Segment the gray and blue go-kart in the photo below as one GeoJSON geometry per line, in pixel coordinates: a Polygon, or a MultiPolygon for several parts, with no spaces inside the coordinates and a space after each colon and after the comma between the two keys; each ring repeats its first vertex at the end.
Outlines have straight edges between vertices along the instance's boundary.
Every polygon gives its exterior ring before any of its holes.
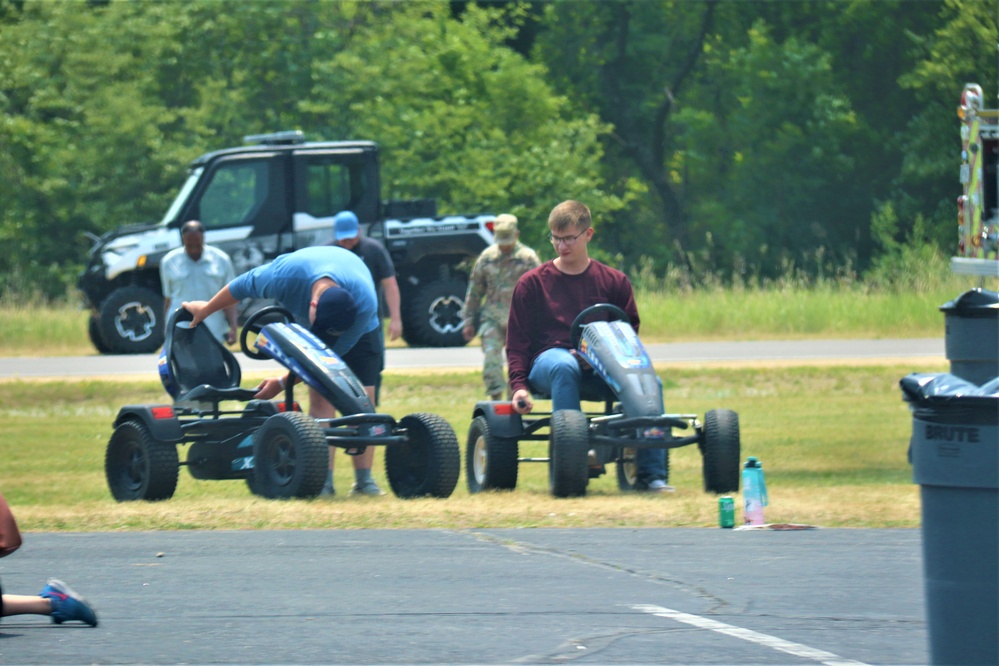
{"type": "MultiPolygon", "coordinates": [[[[603,475],[607,464],[615,463],[620,490],[636,490],[638,485],[636,455],[639,449],[665,449],[667,475],[670,449],[696,444],[702,453],[704,491],[721,494],[738,491],[740,478],[740,439],[738,414],[725,408],[708,411],[702,423],[695,414],[664,414],[662,384],[625,311],[611,304],[598,304],[585,309],[576,317],[571,328],[571,344],[594,371],[585,373],[581,388],[582,401],[604,403],[603,413],[561,409],[552,413],[517,414],[509,401],[481,401],[476,404],[467,440],[466,457],[466,477],[470,493],[493,489],[515,489],[519,463],[534,462],[548,463],[550,493],[556,497],[584,496],[590,479],[603,475]],[[520,441],[548,441],[548,457],[519,457],[520,441]],[[589,321],[598,317],[605,319],[610,315],[611,321],[589,321]],[[678,436],[674,430],[688,431],[678,436]]],[[[549,395],[535,394],[536,399],[550,399],[549,395]]]]}
{"type": "Polygon", "coordinates": [[[425,413],[410,414],[397,421],[390,415],[376,413],[359,380],[340,358],[282,308],[272,307],[260,310],[245,323],[240,340],[243,353],[254,359],[275,359],[332,403],[340,417],[316,420],[301,412],[290,384],[279,401],[253,399],[256,389],[240,388],[241,371],[235,356],[211,334],[206,326],[189,327],[193,315],[180,307],[168,319],[164,345],[158,361],[162,384],[175,401],[171,404],[130,405],[120,408],[106,452],[105,471],[111,493],[117,501],[170,499],[176,490],[180,465],[186,465],[194,479],[243,479],[254,494],[269,498],[309,498],[318,496],[326,479],[331,446],[357,455],[372,445],[385,445],[385,469],[391,489],[400,499],[427,496],[448,498],[456,487],[460,469],[460,449],[454,430],[441,416],[425,413]],[[180,462],[179,448],[189,444],[184,462],[180,462]]]}

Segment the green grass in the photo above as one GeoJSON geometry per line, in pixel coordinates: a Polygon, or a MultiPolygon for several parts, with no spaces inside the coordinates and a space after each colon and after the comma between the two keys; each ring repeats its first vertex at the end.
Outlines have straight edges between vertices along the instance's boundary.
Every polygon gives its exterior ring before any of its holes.
{"type": "MultiPolygon", "coordinates": [[[[156,381],[11,381],[0,383],[0,459],[0,486],[25,530],[68,531],[179,529],[493,527],[611,527],[716,526],[717,498],[702,491],[700,453],[692,446],[671,453],[673,494],[654,496],[623,494],[617,490],[614,472],[591,482],[587,498],[555,500],[547,492],[547,465],[521,463],[519,487],[513,492],[468,495],[463,474],[455,494],[448,500],[344,497],[352,479],[348,459],[338,453],[336,484],[342,495],[309,501],[267,501],[252,496],[242,481],[197,481],[182,468],[176,497],[166,502],[117,504],[110,498],[103,472],[103,456],[114,416],[122,404],[169,402],[156,381]]],[[[835,527],[913,527],[919,524],[918,487],[913,484],[906,453],[912,421],[896,384],[909,371],[944,371],[943,367],[874,365],[861,367],[658,368],[665,383],[668,412],[702,414],[710,408],[731,408],[740,414],[744,458],[752,454],[763,460],[771,499],[767,520],[835,527]]],[[[440,414],[454,427],[464,453],[471,407],[482,392],[478,371],[409,374],[387,373],[381,409],[398,417],[421,410],[440,414]]],[[[525,445],[522,455],[546,456],[544,444],[525,445]]],[[[375,475],[384,488],[383,451],[376,455],[375,475]]]]}
{"type": "Polygon", "coordinates": [[[716,289],[676,294],[665,292],[638,292],[636,296],[642,317],[641,337],[651,342],[686,340],[747,340],[815,338],[910,338],[943,336],[943,315],[938,308],[971,286],[948,283],[924,292],[867,292],[860,286],[842,289],[828,287],[772,289],[716,289]]]}
{"type": "MultiPolygon", "coordinates": [[[[176,496],[168,502],[117,504],[108,495],[102,459],[114,416],[122,404],[169,402],[151,372],[150,381],[0,381],[0,487],[26,530],[77,530],[427,527],[710,526],[717,522],[717,498],[702,491],[700,452],[690,446],[671,453],[671,481],[677,492],[659,497],[619,493],[613,473],[591,482],[586,498],[556,501],[547,494],[547,465],[522,463],[516,492],[468,495],[463,477],[454,495],[447,500],[344,497],[352,478],[348,459],[338,453],[336,479],[341,496],[311,501],[272,502],[253,497],[241,481],[196,481],[182,468],[176,496]]],[[[854,527],[911,527],[919,525],[918,487],[913,484],[906,453],[912,422],[896,383],[906,373],[946,371],[943,363],[914,366],[896,365],[773,367],[662,367],[668,412],[701,414],[718,406],[736,410],[740,416],[744,457],[753,454],[763,461],[771,494],[768,521],[854,527]]],[[[661,283],[637,291],[644,341],[929,337],[943,336],[944,322],[938,307],[975,285],[965,277],[951,276],[895,292],[869,288],[857,281],[804,285],[791,279],[762,287],[671,288],[661,283]]],[[[95,355],[86,334],[88,314],[70,305],[35,307],[31,298],[18,303],[0,301],[0,317],[4,322],[4,356],[95,355]]],[[[483,395],[478,371],[404,374],[387,371],[381,409],[398,417],[421,410],[442,415],[452,424],[464,452],[472,404],[483,395]]],[[[521,455],[546,456],[544,444],[525,445],[521,455]]],[[[380,450],[376,458],[376,478],[386,487],[380,450]]],[[[251,387],[258,378],[246,377],[242,385],[251,387]]]]}
{"type": "MultiPolygon", "coordinates": [[[[840,286],[828,284],[807,287],[779,285],[757,288],[728,288],[714,287],[697,290],[637,290],[636,295],[642,319],[641,334],[645,342],[818,338],[858,338],[931,337],[943,334],[943,316],[937,308],[974,285],[965,278],[953,277],[921,290],[893,292],[867,289],[861,282],[840,286]]],[[[17,302],[8,299],[0,303],[0,318],[4,323],[3,356],[90,355],[96,353],[87,336],[88,313],[68,304],[36,306],[31,298],[17,302]]]]}

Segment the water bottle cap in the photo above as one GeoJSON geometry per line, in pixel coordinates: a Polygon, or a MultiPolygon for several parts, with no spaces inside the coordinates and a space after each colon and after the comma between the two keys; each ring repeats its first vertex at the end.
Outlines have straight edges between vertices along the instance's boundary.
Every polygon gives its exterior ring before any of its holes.
{"type": "Polygon", "coordinates": [[[756,457],[747,457],[744,467],[747,468],[756,468],[763,467],[759,461],[756,457]]]}

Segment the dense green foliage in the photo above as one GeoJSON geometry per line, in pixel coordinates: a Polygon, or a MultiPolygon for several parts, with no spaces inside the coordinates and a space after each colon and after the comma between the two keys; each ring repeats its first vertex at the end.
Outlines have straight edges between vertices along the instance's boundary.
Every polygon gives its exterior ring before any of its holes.
{"type": "Polygon", "coordinates": [[[510,211],[521,216],[526,242],[542,247],[547,213],[560,199],[577,198],[589,204],[597,217],[599,256],[632,273],[639,267],[660,276],[682,270],[694,285],[707,275],[752,282],[787,275],[789,265],[813,277],[832,271],[878,271],[881,284],[904,243],[929,243],[946,255],[955,241],[953,200],[958,191],[956,102],[964,81],[976,81],[995,100],[996,12],[985,0],[797,2],[793,3],[659,0],[504,2],[274,0],[266,3],[231,0],[151,3],[120,0],[0,0],[0,294],[40,293],[51,299],[68,293],[90,244],[85,234],[162,217],[190,159],[210,150],[240,143],[243,135],[298,127],[311,139],[372,139],[382,144],[385,198],[435,197],[442,212],[510,211]]]}

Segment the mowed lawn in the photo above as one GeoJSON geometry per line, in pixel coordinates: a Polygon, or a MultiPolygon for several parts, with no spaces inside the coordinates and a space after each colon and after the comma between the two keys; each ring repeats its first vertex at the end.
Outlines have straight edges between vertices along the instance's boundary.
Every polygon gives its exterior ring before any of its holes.
{"type": "MultiPolygon", "coordinates": [[[[717,496],[703,492],[700,453],[694,445],[670,452],[672,493],[653,496],[619,492],[613,467],[603,477],[590,481],[587,497],[562,500],[548,495],[546,463],[522,463],[516,491],[468,494],[463,471],[457,489],[449,499],[400,500],[394,496],[359,498],[347,496],[352,478],[350,460],[337,453],[337,497],[273,502],[252,496],[243,481],[197,481],[182,466],[176,496],[164,502],[117,503],[110,497],[103,471],[103,457],[114,416],[121,404],[170,402],[156,381],[8,381],[0,383],[0,458],[0,487],[26,530],[77,531],[168,529],[214,529],[548,527],[661,527],[717,525],[717,496]]],[[[737,367],[659,367],[668,412],[703,414],[709,409],[726,408],[739,412],[743,458],[752,454],[763,462],[770,498],[766,520],[829,527],[914,527],[920,525],[918,492],[906,454],[913,421],[897,385],[908,372],[946,372],[945,364],[906,363],[847,366],[831,364],[798,366],[754,364],[737,367]]],[[[381,410],[398,417],[423,411],[441,414],[454,428],[464,454],[471,409],[483,392],[478,371],[386,373],[381,410]]],[[[521,455],[540,457],[548,455],[544,442],[523,445],[521,455]]],[[[376,454],[375,477],[388,490],[383,468],[383,451],[376,454]]],[[[260,377],[246,377],[242,385],[253,386],[260,377]]]]}

